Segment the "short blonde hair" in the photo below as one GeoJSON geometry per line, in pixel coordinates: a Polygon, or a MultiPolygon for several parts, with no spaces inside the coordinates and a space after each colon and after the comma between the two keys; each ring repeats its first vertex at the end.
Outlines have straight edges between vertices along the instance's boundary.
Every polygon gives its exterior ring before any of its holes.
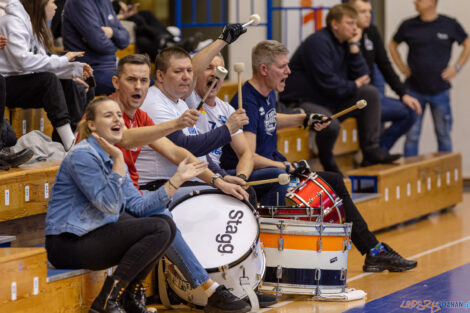
{"type": "Polygon", "coordinates": [[[275,40],[266,40],[258,43],[252,50],[252,69],[254,74],[257,74],[259,71],[259,67],[263,64],[268,66],[272,64],[278,55],[287,55],[289,51],[283,44],[275,40]]]}

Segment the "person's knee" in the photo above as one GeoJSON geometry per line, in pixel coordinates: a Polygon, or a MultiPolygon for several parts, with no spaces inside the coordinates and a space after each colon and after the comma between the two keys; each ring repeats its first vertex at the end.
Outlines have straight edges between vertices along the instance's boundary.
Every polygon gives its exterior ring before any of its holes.
{"type": "Polygon", "coordinates": [[[176,224],[175,224],[173,219],[170,216],[166,215],[159,215],[159,218],[165,221],[170,231],[170,241],[173,241],[175,236],[176,236],[177,228],[176,224]]]}
{"type": "Polygon", "coordinates": [[[37,78],[45,83],[45,87],[47,88],[51,88],[51,86],[56,86],[60,84],[60,80],[59,79],[54,73],[48,72],[39,72],[41,73],[37,73],[37,78]]]}
{"type": "Polygon", "coordinates": [[[379,105],[380,103],[380,94],[376,87],[375,87],[371,85],[367,85],[359,88],[357,92],[358,96],[362,99],[362,98],[366,100],[369,107],[370,106],[379,105]]]}

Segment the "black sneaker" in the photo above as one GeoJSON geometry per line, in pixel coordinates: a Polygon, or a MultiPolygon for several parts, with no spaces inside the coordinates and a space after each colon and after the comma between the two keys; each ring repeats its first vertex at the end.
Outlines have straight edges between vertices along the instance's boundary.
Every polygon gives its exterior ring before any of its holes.
{"type": "Polygon", "coordinates": [[[16,153],[9,147],[5,147],[0,150],[0,160],[7,164],[10,167],[17,167],[22,164],[28,161],[33,157],[34,153],[29,149],[24,149],[16,153]]]}
{"type": "MultiPolygon", "coordinates": [[[[277,298],[276,297],[272,295],[259,292],[256,292],[256,295],[258,299],[259,305],[261,308],[265,308],[270,306],[278,302],[277,298]]],[[[246,298],[246,300],[249,304],[250,303],[249,298],[246,298]]]]}
{"type": "Polygon", "coordinates": [[[242,313],[251,311],[251,306],[246,302],[238,298],[231,293],[224,285],[219,285],[213,295],[209,297],[207,305],[204,308],[204,312],[209,313],[242,313]]]}
{"type": "Polygon", "coordinates": [[[400,154],[391,154],[381,149],[376,149],[367,153],[364,153],[364,158],[361,164],[362,167],[364,167],[376,164],[390,164],[399,159],[402,155],[400,154]]]}
{"type": "Polygon", "coordinates": [[[389,270],[391,272],[402,272],[417,267],[417,261],[407,260],[401,256],[395,251],[391,247],[384,243],[381,244],[385,247],[385,251],[382,252],[375,256],[367,253],[363,267],[363,271],[368,272],[381,272],[385,270],[389,270]]]}

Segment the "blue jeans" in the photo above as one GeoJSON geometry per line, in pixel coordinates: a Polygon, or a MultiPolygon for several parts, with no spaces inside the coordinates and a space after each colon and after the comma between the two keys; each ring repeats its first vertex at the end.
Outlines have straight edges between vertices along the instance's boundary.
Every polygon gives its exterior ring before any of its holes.
{"type": "Polygon", "coordinates": [[[387,97],[381,94],[381,118],[382,122],[393,122],[389,127],[385,129],[381,135],[380,141],[380,145],[383,150],[388,151],[392,148],[395,143],[401,136],[406,134],[411,128],[417,119],[417,113],[414,111],[399,100],[387,97]]]}
{"type": "MultiPolygon", "coordinates": [[[[206,270],[202,266],[199,262],[194,254],[183,238],[179,229],[177,227],[177,231],[173,242],[166,252],[166,256],[175,264],[190,284],[192,288],[196,288],[206,281],[210,278],[206,270]]],[[[173,218],[171,213],[167,208],[163,214],[167,215],[173,218]]],[[[144,194],[151,191],[141,190],[144,194]]]]}
{"type": "Polygon", "coordinates": [[[453,122],[450,104],[450,94],[449,90],[433,95],[427,95],[418,93],[414,91],[410,90],[409,94],[419,100],[422,108],[423,114],[418,117],[416,122],[407,134],[405,145],[405,156],[414,156],[418,154],[419,140],[422,124],[422,120],[427,104],[429,104],[434,122],[434,129],[438,143],[438,151],[447,152],[451,152],[452,148],[451,131],[453,122]]]}
{"type": "MultiPolygon", "coordinates": [[[[281,185],[277,183],[266,184],[253,186],[256,192],[258,198],[261,205],[272,206],[278,205],[282,206],[285,205],[285,197],[289,184],[281,185]]],[[[253,171],[248,181],[254,181],[267,179],[276,178],[281,174],[286,174],[285,170],[279,168],[271,167],[259,169],[253,171]]],[[[235,175],[235,170],[229,170],[226,172],[230,175],[235,175]]]]}
{"type": "Polygon", "coordinates": [[[417,114],[402,102],[396,99],[390,98],[385,96],[385,80],[377,65],[374,65],[374,72],[372,84],[379,90],[381,106],[381,119],[382,123],[387,122],[393,122],[390,126],[382,132],[380,139],[380,145],[383,150],[389,151],[400,137],[408,132],[415,122],[417,118],[417,114]]]}

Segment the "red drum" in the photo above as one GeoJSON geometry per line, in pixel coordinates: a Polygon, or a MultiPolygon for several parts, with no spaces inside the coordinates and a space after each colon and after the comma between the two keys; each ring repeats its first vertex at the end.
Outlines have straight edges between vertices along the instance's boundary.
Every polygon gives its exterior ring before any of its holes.
{"type": "Polygon", "coordinates": [[[300,180],[299,184],[287,192],[286,197],[286,203],[292,207],[261,207],[257,209],[262,217],[284,218],[300,220],[320,221],[321,211],[320,213],[321,200],[323,203],[323,222],[328,223],[345,223],[345,216],[342,201],[335,193],[331,187],[320,177],[316,173],[312,173],[302,174],[299,176],[300,180]]]}

